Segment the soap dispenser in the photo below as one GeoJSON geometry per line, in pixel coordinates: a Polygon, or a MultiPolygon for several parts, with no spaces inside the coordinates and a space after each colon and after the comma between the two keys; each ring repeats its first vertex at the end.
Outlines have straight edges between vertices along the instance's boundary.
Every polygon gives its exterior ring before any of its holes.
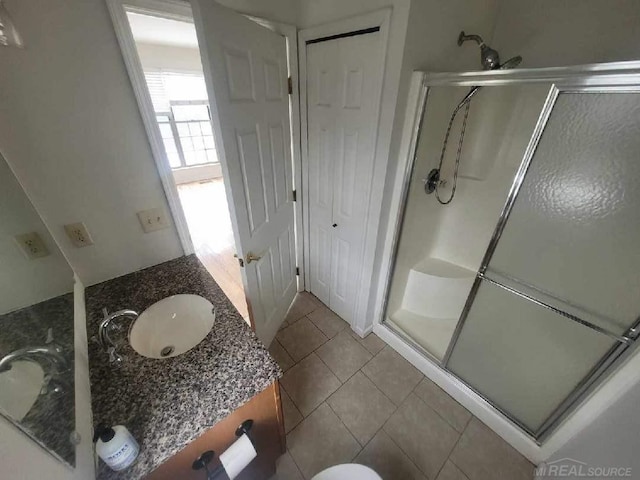
{"type": "Polygon", "coordinates": [[[137,458],[139,451],[139,445],[125,426],[119,425],[113,427],[109,427],[101,423],[95,429],[93,440],[96,444],[96,451],[101,459],[114,471],[120,471],[129,467],[137,458]]]}

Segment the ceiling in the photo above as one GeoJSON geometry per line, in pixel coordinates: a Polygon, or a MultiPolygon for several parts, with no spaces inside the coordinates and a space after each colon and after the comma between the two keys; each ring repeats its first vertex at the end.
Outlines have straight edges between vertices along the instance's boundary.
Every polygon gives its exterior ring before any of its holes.
{"type": "Polygon", "coordinates": [[[194,24],[187,22],[130,12],[126,12],[136,42],[143,43],[165,45],[187,48],[198,48],[198,44],[194,24]]]}

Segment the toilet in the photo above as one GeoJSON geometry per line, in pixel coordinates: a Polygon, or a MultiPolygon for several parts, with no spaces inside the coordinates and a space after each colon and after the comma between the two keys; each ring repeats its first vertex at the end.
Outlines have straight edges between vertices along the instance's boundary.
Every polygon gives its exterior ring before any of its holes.
{"type": "Polygon", "coordinates": [[[357,464],[340,464],[326,469],[314,476],[311,480],[382,480],[382,478],[373,470],[365,466],[357,464]]]}

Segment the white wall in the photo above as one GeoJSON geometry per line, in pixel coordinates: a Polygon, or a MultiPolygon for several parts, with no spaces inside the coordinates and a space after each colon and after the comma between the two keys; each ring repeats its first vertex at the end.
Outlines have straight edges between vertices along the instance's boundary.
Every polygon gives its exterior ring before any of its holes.
{"type": "Polygon", "coordinates": [[[571,65],[613,61],[640,59],[640,3],[636,0],[501,0],[491,46],[499,50],[504,59],[517,54],[523,55],[522,67],[538,67],[571,65]]]}
{"type": "Polygon", "coordinates": [[[76,431],[81,435],[81,442],[76,448],[76,466],[73,470],[47,453],[3,417],[0,417],[0,478],[15,480],[30,480],[41,478],[51,480],[89,480],[95,478],[92,433],[92,422],[87,340],[84,295],[84,288],[78,280],[74,288],[75,382],[75,390],[76,431]]]}
{"type": "Polygon", "coordinates": [[[0,265],[0,314],[2,314],[52,298],[73,291],[73,273],[59,249],[0,153],[0,265]],[[30,233],[37,232],[50,253],[47,257],[28,259],[15,241],[15,235],[30,233]]]}
{"type": "MultiPolygon", "coordinates": [[[[638,453],[640,446],[640,440],[638,434],[640,430],[640,418],[637,414],[638,405],[640,405],[640,384],[636,384],[575,438],[557,451],[552,457],[548,459],[547,463],[565,458],[569,458],[586,463],[591,467],[623,467],[632,469],[632,478],[638,478],[640,474],[640,457],[638,453]]],[[[563,478],[572,479],[579,478],[576,476],[568,476],[563,478]]]]}
{"type": "Polygon", "coordinates": [[[157,207],[168,208],[107,9],[104,0],[59,0],[53,3],[34,0],[9,0],[6,5],[25,41],[25,49],[6,48],[0,49],[0,147],[75,271],[85,284],[89,285],[177,257],[183,253],[174,227],[148,234],[143,233],[136,216],[137,211],[157,207]],[[96,245],[79,249],[72,246],[65,234],[62,224],[84,221],[96,245]]]}

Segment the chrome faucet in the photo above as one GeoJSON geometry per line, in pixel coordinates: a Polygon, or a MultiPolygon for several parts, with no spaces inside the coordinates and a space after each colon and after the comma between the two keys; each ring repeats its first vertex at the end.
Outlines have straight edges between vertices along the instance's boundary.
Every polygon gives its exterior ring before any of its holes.
{"type": "Polygon", "coordinates": [[[117,311],[109,314],[106,308],[104,308],[103,313],[104,317],[99,326],[98,337],[98,341],[101,346],[109,355],[109,362],[115,364],[121,363],[123,359],[117,352],[115,343],[111,339],[108,334],[109,330],[114,328],[115,324],[111,325],[113,321],[119,318],[124,318],[128,317],[134,319],[138,318],[138,313],[132,310],[126,309],[117,311]]]}
{"type": "Polygon", "coordinates": [[[60,346],[54,343],[50,343],[44,346],[26,347],[11,352],[0,359],[0,372],[5,372],[11,369],[13,362],[21,360],[32,360],[30,361],[44,360],[48,362],[51,367],[52,373],[61,373],[67,370],[68,366],[66,360],[62,354],[63,350],[60,346]]]}

